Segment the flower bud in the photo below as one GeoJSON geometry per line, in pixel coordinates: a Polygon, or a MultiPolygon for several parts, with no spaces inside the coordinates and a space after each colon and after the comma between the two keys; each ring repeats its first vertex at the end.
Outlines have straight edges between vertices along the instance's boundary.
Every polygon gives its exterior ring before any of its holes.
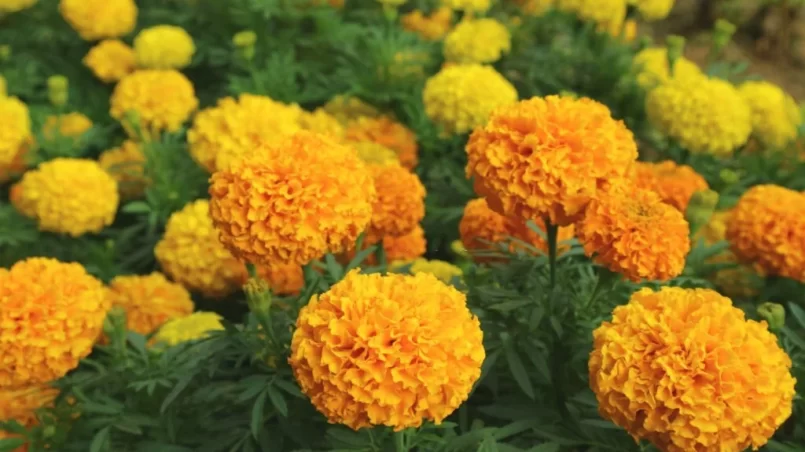
{"type": "Polygon", "coordinates": [[[669,73],[673,76],[676,61],[683,56],[685,45],[685,38],[677,35],[669,35],[666,40],[668,64],[669,64],[669,73]]]}
{"type": "Polygon", "coordinates": [[[233,37],[232,41],[240,57],[247,61],[251,61],[255,54],[255,47],[257,36],[255,32],[250,30],[246,30],[236,33],[233,37]]]}
{"type": "Polygon", "coordinates": [[[708,223],[714,212],[719,199],[719,193],[708,189],[694,193],[685,212],[685,216],[690,226],[690,231],[691,235],[695,235],[698,230],[703,226],[708,223]]]}
{"type": "Polygon", "coordinates": [[[723,19],[718,19],[715,24],[713,35],[713,50],[717,56],[729,42],[736,31],[736,26],[728,21],[723,19]]]}
{"type": "Polygon", "coordinates": [[[785,317],[786,319],[785,309],[782,305],[775,303],[765,302],[758,306],[757,311],[758,315],[769,324],[769,330],[775,332],[780,330],[785,324],[785,317]]]}
{"type": "Polygon", "coordinates": [[[47,78],[48,97],[51,104],[58,107],[63,106],[67,103],[69,96],[69,82],[67,78],[61,75],[55,75],[47,78]]]}
{"type": "Polygon", "coordinates": [[[739,175],[736,171],[728,169],[723,169],[719,172],[719,176],[722,182],[729,185],[736,184],[739,180],[739,175]]]}
{"type": "Polygon", "coordinates": [[[251,277],[243,287],[243,289],[246,295],[248,304],[253,313],[260,315],[266,315],[270,310],[272,299],[270,287],[268,283],[259,277],[251,277]]]}

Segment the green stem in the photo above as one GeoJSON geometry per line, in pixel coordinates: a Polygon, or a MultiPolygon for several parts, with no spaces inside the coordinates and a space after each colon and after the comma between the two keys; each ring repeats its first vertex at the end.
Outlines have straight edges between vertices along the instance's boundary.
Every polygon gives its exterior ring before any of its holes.
{"type": "Polygon", "coordinates": [[[394,438],[395,452],[408,452],[409,449],[406,443],[406,431],[402,430],[394,433],[394,438]]]}
{"type": "Polygon", "coordinates": [[[546,232],[548,244],[548,253],[550,272],[550,287],[552,290],[555,286],[556,280],[556,269],[557,247],[558,227],[546,219],[545,223],[546,225],[546,232]]]}

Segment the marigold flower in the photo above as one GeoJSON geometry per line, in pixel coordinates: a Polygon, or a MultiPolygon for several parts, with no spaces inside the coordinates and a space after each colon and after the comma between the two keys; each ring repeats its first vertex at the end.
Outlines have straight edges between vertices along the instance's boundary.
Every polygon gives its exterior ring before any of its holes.
{"type": "MultiPolygon", "coordinates": [[[[0,185],[4,184],[16,176],[23,173],[27,168],[26,156],[30,145],[24,145],[17,153],[16,155],[10,163],[5,165],[0,164],[0,185]]],[[[34,141],[31,137],[30,142],[34,141]]]]}
{"type": "Polygon", "coordinates": [[[268,284],[272,292],[279,295],[298,295],[304,287],[304,274],[302,266],[298,264],[294,264],[274,263],[276,264],[265,265],[257,267],[257,275],[261,278],[268,284]]]}
{"type": "Polygon", "coordinates": [[[708,153],[717,156],[728,156],[737,148],[747,142],[752,131],[751,110],[735,88],[729,82],[712,78],[700,78],[693,82],[683,79],[674,78],[650,91],[646,99],[646,112],[651,123],[666,135],[674,139],[691,152],[696,153],[708,153]]]}
{"type": "Polygon", "coordinates": [[[31,126],[30,117],[27,106],[15,97],[10,97],[0,96],[0,166],[6,166],[11,164],[15,160],[20,150],[31,136],[31,126]]]}
{"type": "Polygon", "coordinates": [[[309,132],[299,132],[276,145],[262,147],[232,165],[230,169],[214,173],[210,181],[211,213],[214,223],[220,232],[220,239],[235,255],[259,265],[269,265],[274,262],[305,264],[322,256],[328,252],[339,253],[352,246],[361,232],[367,227],[371,218],[375,191],[369,171],[352,150],[322,135],[309,132]]]}
{"type": "Polygon", "coordinates": [[[454,65],[446,67],[426,81],[423,93],[423,100],[427,116],[450,134],[464,134],[485,123],[494,109],[498,107],[515,103],[517,99],[517,90],[507,80],[492,67],[475,64],[468,65],[454,65]]]}
{"type": "MultiPolygon", "coordinates": [[[[51,404],[60,391],[46,385],[37,385],[7,388],[5,387],[0,387],[0,421],[15,421],[26,428],[30,428],[38,424],[38,420],[36,414],[36,410],[51,404]]],[[[1,429],[0,430],[0,440],[16,436],[1,429]]],[[[23,452],[27,451],[27,446],[23,446],[14,450],[18,452],[23,452]]]]}
{"type": "Polygon", "coordinates": [[[675,207],[684,214],[694,192],[710,189],[706,180],[691,167],[686,165],[678,165],[671,160],[655,163],[636,162],[635,168],[635,181],[638,189],[651,190],[659,194],[663,201],[675,207]]]}
{"type": "Polygon", "coordinates": [[[535,16],[540,16],[542,15],[555,6],[556,0],[514,0],[514,3],[518,5],[521,9],[521,10],[527,14],[535,16]]]}
{"type": "Polygon", "coordinates": [[[356,152],[359,158],[367,164],[380,166],[387,165],[397,166],[401,165],[399,158],[394,151],[382,145],[372,142],[365,141],[361,142],[354,142],[349,144],[356,152]]]}
{"type": "Polygon", "coordinates": [[[138,10],[134,0],[60,0],[59,11],[65,20],[84,40],[91,41],[109,38],[116,38],[130,33],[134,28],[136,24],[138,10]]]}
{"type": "Polygon", "coordinates": [[[665,19],[670,13],[676,0],[628,0],[628,3],[636,6],[638,12],[645,21],[651,22],[665,19]]]}
{"type": "Polygon", "coordinates": [[[764,144],[777,148],[782,148],[797,138],[799,127],[802,121],[802,116],[799,108],[794,99],[779,87],[768,82],[760,81],[748,81],[739,86],[739,93],[751,109],[753,134],[764,144]]]}
{"type": "Polygon", "coordinates": [[[322,108],[318,108],[312,112],[308,112],[302,111],[298,119],[299,125],[302,129],[326,135],[336,140],[340,140],[344,137],[345,129],[343,125],[332,115],[322,108]]]}
{"type": "Polygon", "coordinates": [[[415,33],[424,39],[434,41],[442,39],[449,31],[452,25],[453,15],[453,11],[448,7],[440,7],[432,12],[430,15],[426,15],[420,10],[415,10],[402,16],[401,23],[404,29],[415,33]]]}
{"type": "Polygon", "coordinates": [[[31,7],[36,4],[37,0],[0,0],[0,13],[6,14],[11,13],[18,12],[31,7]]]}
{"type": "Polygon", "coordinates": [[[94,46],[83,59],[83,64],[89,68],[97,78],[106,83],[116,82],[132,72],[136,69],[136,57],[133,49],[122,41],[115,39],[111,39],[102,41],[94,46]]]}
{"type": "Polygon", "coordinates": [[[557,0],[556,5],[560,10],[573,13],[581,20],[593,23],[597,25],[599,30],[615,35],[620,31],[626,16],[627,8],[626,0],[557,0]]]}
{"type": "Polygon", "coordinates": [[[377,195],[372,205],[372,217],[367,233],[367,244],[375,243],[387,236],[403,236],[415,228],[424,217],[425,213],[424,201],[426,194],[425,188],[416,174],[401,166],[395,165],[376,166],[370,164],[369,169],[371,173],[377,195]]]}
{"type": "Polygon", "coordinates": [[[87,273],[83,267],[76,263],[64,263],[53,259],[36,257],[17,262],[9,269],[0,269],[0,361],[0,387],[19,387],[44,383],[60,378],[78,365],[79,360],[88,355],[100,333],[109,304],[102,283],[87,273]]]}
{"type": "Polygon", "coordinates": [[[99,157],[98,162],[102,168],[106,171],[117,181],[118,189],[121,199],[128,200],[142,197],[149,182],[144,173],[146,158],[138,143],[131,140],[127,140],[118,147],[104,151],[99,157]]]}
{"type": "Polygon", "coordinates": [[[666,203],[653,191],[636,189],[633,185],[615,187],[605,193],[601,193],[590,202],[583,217],[578,224],[576,232],[586,254],[596,262],[636,282],[643,280],[668,280],[679,275],[684,269],[686,257],[690,249],[689,226],[682,212],[666,203]]]}
{"type": "MultiPolygon", "coordinates": [[[[110,100],[111,106],[110,115],[117,120],[123,120],[129,112],[136,113],[139,124],[146,133],[154,135],[164,130],[176,132],[189,117],[192,112],[199,106],[192,83],[180,72],[173,70],[139,70],[123,78],[116,86],[110,100]]],[[[129,124],[125,124],[129,133],[133,133],[129,124]]]]}
{"type": "Polygon", "coordinates": [[[693,62],[682,56],[676,60],[674,66],[673,77],[670,75],[667,49],[662,47],[651,47],[638,52],[635,56],[632,62],[632,67],[637,74],[636,79],[639,85],[647,90],[666,82],[672,78],[677,78],[693,84],[695,79],[703,77],[704,75],[700,68],[693,62]]]}
{"type": "Polygon", "coordinates": [[[621,121],[614,120],[606,106],[588,98],[576,99],[555,96],[534,98],[497,109],[491,116],[488,123],[473,132],[466,147],[468,155],[467,175],[475,177],[479,194],[487,197],[492,208],[505,215],[525,220],[546,218],[556,225],[565,226],[578,220],[587,204],[603,185],[626,174],[637,157],[637,148],[632,134],[621,121]]]}
{"type": "Polygon", "coordinates": [[[113,306],[117,306],[125,309],[127,322],[127,329],[145,335],[149,334],[169,320],[190,315],[194,309],[194,305],[189,293],[182,285],[168,281],[162,273],[154,272],[148,275],[117,276],[110,282],[108,296],[113,306]]]}
{"type": "Polygon", "coordinates": [[[85,159],[57,158],[40,165],[37,169],[26,172],[13,189],[11,201],[15,208],[24,215],[37,220],[39,230],[69,235],[75,237],[88,233],[97,233],[113,222],[117,210],[119,199],[116,181],[94,161],[85,159]]]}
{"type": "Polygon", "coordinates": [[[483,18],[481,19],[465,19],[454,28],[446,37],[444,43],[444,56],[447,61],[458,63],[494,63],[511,50],[511,35],[505,25],[495,19],[483,18]]]}
{"type": "MultiPolygon", "coordinates": [[[[417,226],[412,231],[405,235],[397,237],[389,236],[383,238],[382,245],[388,262],[399,261],[409,261],[422,256],[425,254],[427,244],[424,231],[421,226],[417,226]]],[[[369,262],[373,262],[372,258],[369,262]]]]}
{"type": "Polygon", "coordinates": [[[246,266],[232,255],[219,241],[218,232],[214,227],[209,214],[209,200],[198,200],[188,204],[180,210],[172,214],[167,223],[164,235],[155,247],[154,254],[162,270],[173,280],[181,284],[189,290],[198,292],[209,298],[222,298],[238,290],[248,278],[246,266]]]}
{"type": "Polygon", "coordinates": [[[180,69],[189,65],[195,52],[195,45],[191,36],[181,27],[169,25],[157,25],[140,31],[134,40],[134,48],[137,64],[140,68],[159,69],[180,69]]]}
{"type": "Polygon", "coordinates": [[[451,283],[454,278],[461,278],[463,275],[463,271],[458,267],[448,262],[437,260],[429,260],[422,258],[416,258],[411,264],[410,269],[410,273],[415,275],[417,274],[424,273],[431,274],[441,281],[447,283],[451,283]]]}
{"type": "Polygon", "coordinates": [[[462,11],[466,13],[482,13],[487,11],[491,5],[491,0],[441,0],[441,4],[456,11],[462,11]]]}
{"type": "Polygon", "coordinates": [[[406,275],[394,274],[382,276],[378,274],[362,275],[357,271],[352,271],[327,292],[312,299],[300,312],[292,341],[290,363],[297,381],[314,406],[333,423],[340,423],[356,430],[373,425],[387,425],[398,431],[410,427],[419,427],[425,418],[439,424],[466,400],[475,381],[479,378],[481,365],[485,357],[479,320],[469,312],[464,294],[429,274],[406,275]]]}
{"type": "Polygon", "coordinates": [[[776,337],[768,331],[766,323],[746,320],[742,310],[732,306],[731,301],[712,290],[665,287],[656,292],[645,288],[632,295],[628,304],[615,308],[612,322],[605,322],[593,332],[594,348],[589,361],[590,384],[597,397],[601,415],[627,430],[634,438],[648,440],[662,451],[681,452],[713,450],[734,451],[760,447],[791,414],[795,380],[790,374],[791,360],[779,346],[776,337]]]}
{"type": "Polygon", "coordinates": [[[85,115],[79,112],[72,112],[67,114],[57,115],[52,115],[48,116],[43,128],[43,133],[46,139],[51,140],[55,139],[60,136],[70,138],[77,139],[92,128],[93,122],[85,115]]]}
{"type": "Polygon", "coordinates": [[[154,343],[161,343],[172,346],[182,343],[206,338],[214,331],[224,330],[224,326],[221,322],[222,318],[217,314],[213,312],[196,312],[186,316],[180,317],[170,320],[161,326],[152,339],[154,343]]]}
{"type": "Polygon", "coordinates": [[[756,264],[768,274],[782,276],[805,282],[805,194],[775,185],[757,185],[745,192],[732,211],[727,227],[726,235],[732,250],[741,261],[756,264]]]}
{"type": "Polygon", "coordinates": [[[402,165],[409,169],[415,168],[418,162],[418,146],[416,136],[413,132],[402,124],[387,116],[378,117],[361,117],[349,123],[346,130],[346,139],[351,142],[373,142],[384,146],[392,150],[397,154],[402,165]]]}
{"type": "Polygon", "coordinates": [[[381,112],[374,107],[364,102],[358,98],[344,95],[339,95],[334,97],[322,107],[325,111],[333,116],[340,122],[345,125],[363,117],[374,118],[382,116],[381,112]]]}

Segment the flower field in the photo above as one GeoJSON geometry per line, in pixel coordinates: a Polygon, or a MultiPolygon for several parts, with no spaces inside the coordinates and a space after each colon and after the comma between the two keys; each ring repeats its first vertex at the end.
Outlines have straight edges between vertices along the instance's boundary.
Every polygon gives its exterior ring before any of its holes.
{"type": "Polygon", "coordinates": [[[724,0],[709,9],[707,61],[691,59],[682,35],[652,40],[652,27],[671,14],[674,0],[0,0],[0,452],[226,452],[248,451],[598,452],[800,452],[805,451],[805,133],[802,106],[785,90],[724,55],[726,46],[749,33],[724,0]]]}

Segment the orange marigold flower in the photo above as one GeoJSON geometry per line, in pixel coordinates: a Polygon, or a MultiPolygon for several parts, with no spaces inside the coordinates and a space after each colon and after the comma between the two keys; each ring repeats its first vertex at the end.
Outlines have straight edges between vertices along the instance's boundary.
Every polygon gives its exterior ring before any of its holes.
{"type": "Polygon", "coordinates": [[[388,262],[400,260],[405,261],[409,261],[424,255],[426,251],[427,244],[423,228],[418,225],[412,231],[405,235],[397,237],[388,236],[383,239],[382,244],[388,262]]]}
{"type": "Polygon", "coordinates": [[[154,253],[163,271],[173,280],[181,284],[189,290],[198,292],[209,298],[220,298],[235,292],[246,282],[248,275],[246,266],[240,261],[219,241],[218,234],[209,215],[210,205],[209,200],[198,200],[188,204],[180,210],[173,213],[169,219],[163,236],[154,249],[154,253]]]}
{"type": "Polygon", "coordinates": [[[104,151],[99,157],[98,161],[101,167],[111,175],[117,182],[121,199],[133,199],[142,197],[148,184],[148,179],[144,175],[146,157],[138,143],[131,140],[126,140],[121,146],[104,151]]]}
{"type": "Polygon", "coordinates": [[[467,175],[475,177],[482,189],[479,194],[491,198],[490,205],[506,215],[524,219],[548,218],[553,224],[564,226],[579,220],[589,200],[610,180],[624,176],[637,158],[637,147],[632,134],[621,121],[614,120],[606,106],[588,98],[577,99],[555,96],[537,97],[500,108],[493,113],[486,125],[475,130],[471,136],[466,148],[468,155],[467,175]]]}
{"type": "Polygon", "coordinates": [[[194,305],[187,290],[181,285],[168,281],[162,273],[154,272],[148,275],[140,275],[118,276],[111,281],[109,287],[109,297],[112,305],[123,308],[126,313],[127,329],[145,335],[150,334],[167,321],[189,315],[194,311],[194,305]]]}
{"type": "Polygon", "coordinates": [[[663,201],[672,205],[684,213],[693,194],[699,191],[710,189],[706,180],[691,167],[686,165],[679,165],[669,160],[658,163],[651,163],[637,162],[635,166],[635,180],[638,188],[652,190],[659,194],[663,201]]]}
{"type": "Polygon", "coordinates": [[[388,236],[401,236],[405,235],[415,228],[424,217],[425,213],[425,205],[424,201],[426,194],[425,188],[417,175],[404,167],[396,165],[368,165],[373,179],[377,196],[372,206],[372,217],[370,225],[367,231],[367,243],[372,244],[388,236]]]}
{"type": "Polygon", "coordinates": [[[415,133],[403,125],[387,116],[375,117],[362,117],[350,123],[346,131],[346,140],[356,142],[368,141],[380,144],[396,152],[403,166],[409,169],[415,168],[418,162],[418,146],[415,133]]]}
{"type": "Polygon", "coordinates": [[[741,261],[755,264],[768,274],[782,276],[805,282],[805,194],[775,185],[759,185],[751,188],[742,196],[733,210],[727,226],[726,234],[732,250],[741,261]]]}
{"type": "Polygon", "coordinates": [[[136,57],[133,49],[122,41],[115,39],[111,39],[102,41],[93,47],[83,59],[83,64],[89,68],[97,78],[106,83],[116,82],[132,72],[136,69],[136,57]]]}
{"type": "Polygon", "coordinates": [[[648,440],[661,450],[669,452],[714,451],[741,451],[749,447],[756,449],[765,444],[774,431],[791,415],[795,381],[790,372],[791,360],[780,347],[775,336],[768,331],[766,322],[746,321],[743,310],[733,307],[731,300],[711,290],[664,287],[657,292],[645,288],[632,295],[628,304],[615,308],[612,322],[605,322],[593,332],[594,348],[589,361],[590,384],[597,397],[601,415],[627,430],[634,438],[648,440]]]}
{"type": "Polygon", "coordinates": [[[448,7],[443,6],[433,11],[430,15],[426,15],[420,10],[415,10],[402,16],[401,21],[403,29],[416,33],[424,39],[434,41],[444,38],[451,28],[453,19],[453,11],[448,7]]]}
{"type": "Polygon", "coordinates": [[[322,256],[328,252],[339,253],[352,245],[371,219],[375,190],[369,171],[353,150],[322,135],[309,132],[300,132],[274,146],[261,147],[232,165],[231,169],[213,173],[209,191],[212,199],[210,206],[211,216],[220,233],[220,239],[235,255],[259,265],[269,265],[274,262],[305,264],[322,256]]]}
{"type": "MultiPolygon", "coordinates": [[[[0,388],[0,421],[16,421],[24,427],[29,428],[38,424],[38,420],[35,412],[39,409],[51,404],[58,394],[58,390],[46,385],[33,385],[13,388],[0,388]]],[[[0,430],[0,440],[14,437],[16,436],[1,429],[0,430]]],[[[23,446],[14,450],[20,452],[27,451],[27,446],[23,446]]]]}
{"type": "Polygon", "coordinates": [[[473,385],[478,378],[485,355],[479,321],[467,308],[465,295],[430,274],[405,275],[393,274],[382,276],[378,274],[362,275],[355,269],[323,295],[313,298],[300,312],[292,341],[290,362],[298,383],[315,407],[333,423],[340,423],[357,430],[374,425],[387,425],[398,431],[410,427],[419,427],[425,419],[440,423],[466,400],[473,385]]]}
{"type": "Polygon", "coordinates": [[[663,201],[656,193],[646,190],[638,190],[630,184],[614,188],[605,193],[600,193],[598,197],[589,203],[584,216],[577,226],[577,234],[586,254],[612,271],[620,273],[632,281],[649,280],[667,280],[680,275],[684,268],[686,257],[690,249],[689,226],[681,212],[663,201]]]}
{"type": "Polygon", "coordinates": [[[30,258],[13,265],[9,270],[0,269],[0,352],[0,387],[21,386],[44,383],[60,378],[78,365],[79,360],[88,355],[100,333],[109,304],[102,283],[87,273],[83,267],[76,263],[65,263],[49,258],[30,258]]]}
{"type": "Polygon", "coordinates": [[[297,264],[272,264],[257,267],[257,273],[260,278],[267,282],[272,292],[281,295],[298,295],[304,287],[304,274],[302,266],[297,264]]]}

